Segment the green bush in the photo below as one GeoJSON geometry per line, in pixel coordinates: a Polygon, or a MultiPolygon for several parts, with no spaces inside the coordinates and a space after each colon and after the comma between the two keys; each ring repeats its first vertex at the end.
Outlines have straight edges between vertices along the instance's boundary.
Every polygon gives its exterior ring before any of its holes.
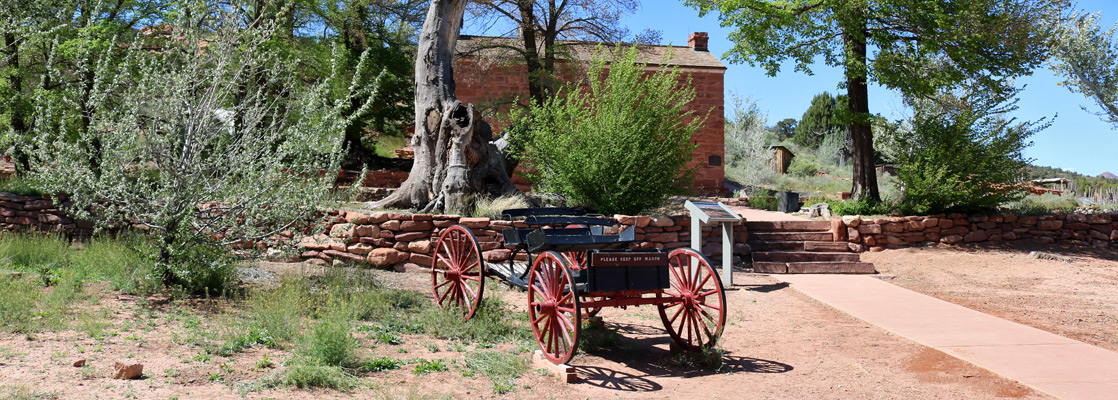
{"type": "Polygon", "coordinates": [[[695,148],[690,139],[705,123],[705,115],[683,110],[696,95],[689,83],[680,83],[680,72],[674,69],[647,74],[644,65],[637,62],[637,48],[625,50],[619,47],[614,50],[615,59],[608,60],[607,52],[599,48],[591,63],[587,80],[568,84],[554,97],[541,104],[532,104],[526,116],[516,116],[516,125],[526,127],[515,138],[522,150],[518,156],[525,166],[526,176],[541,191],[560,194],[575,203],[604,214],[633,214],[659,207],[669,196],[686,193],[694,176],[694,170],[686,167],[695,148]]]}
{"type": "Polygon", "coordinates": [[[840,215],[885,215],[893,213],[895,206],[885,201],[875,201],[871,199],[863,199],[861,200],[833,201],[827,201],[833,214],[840,215]]]}
{"type": "Polygon", "coordinates": [[[308,332],[304,334],[302,341],[297,348],[296,354],[314,362],[330,366],[348,367],[355,364],[355,352],[358,344],[356,339],[350,334],[353,324],[349,310],[344,309],[344,305],[339,304],[332,310],[327,313],[310,328],[308,332]]]}
{"type": "Polygon", "coordinates": [[[220,247],[201,244],[187,243],[173,252],[168,262],[164,263],[162,268],[171,270],[173,278],[172,283],[188,293],[195,295],[222,295],[233,281],[237,260],[224,247],[220,247]]]}
{"type": "Polygon", "coordinates": [[[748,199],[750,207],[763,210],[776,210],[779,201],[771,194],[769,190],[757,188],[749,192],[748,199]]]}
{"type": "Polygon", "coordinates": [[[822,168],[818,160],[812,156],[804,155],[803,156],[795,157],[789,166],[788,173],[800,177],[809,177],[817,175],[822,168]]]}
{"type": "Polygon", "coordinates": [[[1035,131],[1031,124],[1010,125],[1014,121],[1001,119],[997,114],[982,115],[990,111],[975,110],[975,106],[965,104],[949,107],[937,105],[918,104],[913,121],[914,133],[906,138],[906,150],[898,158],[900,166],[897,176],[903,188],[903,196],[899,205],[900,211],[907,214],[931,214],[951,211],[964,212],[984,211],[1021,198],[1024,194],[1019,183],[1024,179],[1027,163],[1022,152],[1030,143],[1026,141],[1035,131]]]}

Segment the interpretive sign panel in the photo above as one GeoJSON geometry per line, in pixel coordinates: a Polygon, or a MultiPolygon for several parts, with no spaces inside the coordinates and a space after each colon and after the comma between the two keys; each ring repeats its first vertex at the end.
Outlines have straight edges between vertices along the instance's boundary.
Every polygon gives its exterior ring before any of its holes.
{"type": "Polygon", "coordinates": [[[688,200],[685,204],[685,208],[691,212],[693,217],[698,217],[700,221],[704,223],[711,222],[739,222],[742,217],[731,210],[721,202],[715,203],[702,202],[694,203],[688,200]]]}

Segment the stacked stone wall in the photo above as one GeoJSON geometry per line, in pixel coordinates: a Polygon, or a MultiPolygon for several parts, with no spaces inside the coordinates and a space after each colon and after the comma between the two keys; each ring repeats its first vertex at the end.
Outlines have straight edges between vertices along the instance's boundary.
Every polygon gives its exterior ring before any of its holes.
{"type": "MultiPolygon", "coordinates": [[[[24,196],[7,193],[0,193],[0,230],[7,231],[36,231],[61,234],[68,237],[87,237],[91,235],[94,227],[91,222],[76,220],[68,216],[55,205],[55,201],[49,195],[35,196],[24,196]]],[[[64,197],[62,205],[67,205],[64,197]]]]}
{"type": "MultiPolygon", "coordinates": [[[[406,214],[383,212],[363,213],[335,210],[328,212],[326,228],[318,234],[304,237],[298,243],[304,250],[299,258],[321,265],[346,261],[369,264],[380,267],[392,267],[398,270],[430,267],[434,251],[434,244],[444,229],[459,224],[469,228],[478,240],[485,260],[491,262],[507,262],[514,252],[505,248],[501,231],[509,227],[528,228],[523,222],[463,217],[455,215],[406,214]]],[[[616,227],[605,227],[605,234],[615,234],[620,230],[635,226],[637,240],[631,248],[656,248],[671,249],[690,246],[690,216],[631,216],[617,215],[612,218],[619,223],[616,227]]],[[[721,260],[720,228],[714,225],[705,225],[702,230],[705,245],[703,251],[714,260],[721,260]]],[[[744,256],[750,252],[746,244],[748,233],[742,225],[735,227],[735,246],[733,256],[744,256]]]]}
{"type": "Polygon", "coordinates": [[[881,218],[869,220],[846,217],[843,221],[846,228],[848,241],[862,245],[870,251],[879,251],[889,248],[899,248],[930,242],[948,244],[991,243],[1024,241],[1045,244],[1058,244],[1104,248],[1118,248],[1118,214],[1095,214],[1071,213],[1036,216],[943,214],[936,215],[881,218]]]}

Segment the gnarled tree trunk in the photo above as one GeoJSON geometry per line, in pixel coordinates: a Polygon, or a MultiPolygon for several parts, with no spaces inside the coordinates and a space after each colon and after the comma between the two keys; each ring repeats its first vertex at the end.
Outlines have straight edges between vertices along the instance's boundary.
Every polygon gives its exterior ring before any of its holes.
{"type": "Polygon", "coordinates": [[[377,203],[378,207],[417,208],[426,211],[441,211],[462,210],[471,206],[470,201],[475,194],[501,195],[519,193],[504,170],[503,158],[492,143],[492,130],[471,104],[463,104],[456,99],[453,72],[453,58],[467,0],[432,0],[420,36],[415,71],[415,132],[412,141],[415,152],[415,160],[408,179],[394,193],[377,203]]]}

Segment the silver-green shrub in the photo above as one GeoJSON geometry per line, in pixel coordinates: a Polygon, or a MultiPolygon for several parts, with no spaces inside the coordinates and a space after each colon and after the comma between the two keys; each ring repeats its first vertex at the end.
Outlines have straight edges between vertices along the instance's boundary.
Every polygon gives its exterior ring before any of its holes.
{"type": "MultiPolygon", "coordinates": [[[[349,97],[327,100],[337,73],[319,82],[308,82],[297,61],[286,56],[275,44],[272,28],[246,26],[235,16],[201,3],[188,3],[200,8],[183,16],[203,16],[195,20],[170,21],[171,31],[152,35],[139,34],[127,45],[112,46],[97,56],[79,57],[79,64],[47,63],[50,73],[58,75],[71,68],[93,76],[92,84],[58,96],[37,98],[33,136],[29,140],[11,139],[32,152],[30,177],[49,193],[68,193],[73,202],[65,208],[76,217],[95,220],[101,228],[139,227],[155,239],[161,276],[165,285],[212,284],[206,263],[214,248],[263,240],[307,220],[328,193],[339,165],[343,127],[361,113],[342,113],[351,106],[349,97]]],[[[350,94],[364,89],[369,99],[375,99],[375,88],[358,88],[350,84],[350,94]]]]}

